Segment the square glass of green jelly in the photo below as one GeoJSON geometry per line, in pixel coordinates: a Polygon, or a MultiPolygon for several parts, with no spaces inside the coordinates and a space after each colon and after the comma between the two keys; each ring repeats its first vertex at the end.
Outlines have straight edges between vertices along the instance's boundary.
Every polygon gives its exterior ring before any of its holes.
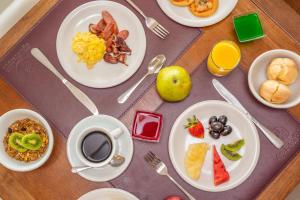
{"type": "Polygon", "coordinates": [[[239,41],[242,42],[246,42],[258,39],[264,37],[264,34],[260,20],[257,14],[258,13],[247,13],[249,14],[239,16],[235,16],[233,20],[235,30],[239,41]]]}

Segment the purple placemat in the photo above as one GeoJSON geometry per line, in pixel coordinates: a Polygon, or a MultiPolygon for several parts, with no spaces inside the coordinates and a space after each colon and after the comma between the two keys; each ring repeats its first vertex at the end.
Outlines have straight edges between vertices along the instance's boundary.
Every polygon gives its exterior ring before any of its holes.
{"type": "MultiPolygon", "coordinates": [[[[56,37],[59,27],[66,15],[78,6],[89,1],[85,0],[64,0],[59,2],[37,26],[28,34],[5,56],[0,61],[0,74],[22,95],[45,116],[67,137],[73,126],[80,120],[91,114],[80,104],[60,81],[50,72],[31,56],[30,52],[31,48],[36,47],[40,48],[59,71],[69,80],[83,91],[94,101],[98,108],[100,113],[111,115],[118,118],[141,96],[154,81],[155,77],[147,79],[135,92],[125,104],[121,105],[117,104],[117,97],[141,78],[147,72],[147,65],[151,58],[159,54],[165,54],[167,58],[167,64],[174,63],[177,59],[201,33],[199,29],[184,27],[170,20],[160,9],[155,1],[135,0],[136,4],[147,14],[155,18],[170,31],[170,35],[164,40],[160,39],[145,27],[147,42],[147,51],[143,63],[138,71],[126,82],[116,87],[105,89],[94,89],[82,86],[72,80],[64,71],[59,63],[56,52],[56,37]]],[[[135,12],[124,0],[114,0],[124,5],[135,12]]],[[[144,25],[144,20],[138,13],[137,15],[144,25]]]]}
{"type": "Polygon", "coordinates": [[[247,84],[247,77],[240,68],[237,69],[228,76],[220,80],[245,106],[254,117],[259,121],[272,130],[283,140],[285,144],[280,150],[273,146],[259,130],[261,149],[259,161],[255,169],[249,178],[239,186],[229,191],[215,193],[198,190],[189,185],[182,180],[176,172],[171,163],[168,152],[168,140],[170,131],[173,124],[177,117],[187,108],[193,104],[202,101],[214,99],[223,100],[213,87],[211,81],[214,77],[206,71],[206,62],[199,66],[192,76],[193,84],[193,88],[189,97],[181,103],[164,103],[155,111],[164,115],[164,121],[160,143],[155,144],[135,140],[135,155],[130,167],[122,176],[112,182],[116,187],[125,189],[133,193],[143,200],[160,200],[169,195],[179,195],[186,198],[167,177],[163,177],[156,174],[153,169],[148,166],[142,157],[150,150],[157,154],[167,165],[171,175],[198,200],[202,199],[209,200],[221,199],[232,200],[252,200],[271,180],[287,162],[300,148],[300,124],[284,110],[269,108],[256,101],[249,91],[247,84]]]}

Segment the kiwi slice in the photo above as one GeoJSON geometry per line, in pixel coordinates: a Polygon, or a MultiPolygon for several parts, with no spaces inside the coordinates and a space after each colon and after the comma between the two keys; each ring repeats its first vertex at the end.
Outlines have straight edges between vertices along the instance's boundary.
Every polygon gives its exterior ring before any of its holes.
{"type": "Polygon", "coordinates": [[[243,147],[245,143],[244,139],[240,139],[242,140],[238,140],[235,142],[234,143],[225,145],[225,149],[232,152],[235,152],[239,150],[243,147]]]}
{"type": "Polygon", "coordinates": [[[39,134],[33,133],[25,135],[24,135],[22,139],[21,144],[22,146],[30,150],[36,150],[40,149],[40,148],[42,144],[42,140],[39,134]]]}
{"type": "Polygon", "coordinates": [[[11,146],[11,147],[19,152],[25,152],[29,149],[26,149],[26,148],[22,146],[22,139],[24,136],[23,134],[16,132],[12,133],[9,137],[8,142],[9,146],[11,146]]]}
{"type": "Polygon", "coordinates": [[[225,148],[226,146],[223,144],[222,143],[221,150],[222,154],[228,159],[232,161],[236,161],[242,158],[243,157],[239,154],[235,152],[230,151],[225,148]]]}

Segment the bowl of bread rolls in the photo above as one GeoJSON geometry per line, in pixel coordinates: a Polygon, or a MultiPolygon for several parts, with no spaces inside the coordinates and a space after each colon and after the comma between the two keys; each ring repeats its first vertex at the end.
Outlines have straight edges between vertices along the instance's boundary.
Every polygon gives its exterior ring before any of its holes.
{"type": "Polygon", "coordinates": [[[280,49],[275,49],[264,53],[257,57],[253,62],[248,73],[248,82],[250,90],[257,100],[269,107],[285,109],[298,105],[300,102],[300,55],[294,52],[288,50],[280,49]]]}

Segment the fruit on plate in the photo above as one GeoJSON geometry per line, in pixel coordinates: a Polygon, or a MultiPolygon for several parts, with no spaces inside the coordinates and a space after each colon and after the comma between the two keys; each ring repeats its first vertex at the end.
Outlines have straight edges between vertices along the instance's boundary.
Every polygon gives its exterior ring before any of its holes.
{"type": "Polygon", "coordinates": [[[242,156],[236,151],[239,151],[245,144],[245,140],[243,139],[239,140],[238,140],[231,144],[226,144],[228,145],[222,144],[221,149],[222,154],[229,160],[234,161],[236,161],[242,158],[242,156]]]}
{"type": "Polygon", "coordinates": [[[170,0],[172,4],[173,4],[177,6],[187,6],[194,2],[194,0],[170,0]]]}
{"type": "Polygon", "coordinates": [[[187,120],[187,124],[185,126],[186,130],[187,128],[189,132],[192,136],[199,138],[204,138],[204,133],[205,131],[202,123],[198,120],[196,116],[195,115],[191,118],[188,118],[187,120]]]}
{"type": "Polygon", "coordinates": [[[228,120],[226,116],[225,115],[221,115],[220,117],[219,115],[218,122],[219,122],[223,124],[225,126],[228,120]]]}
{"type": "Polygon", "coordinates": [[[26,149],[26,148],[22,146],[22,142],[21,142],[24,135],[20,133],[16,132],[12,133],[9,137],[8,144],[13,148],[19,152],[25,152],[29,149],[26,149]]]}
{"type": "Polygon", "coordinates": [[[30,150],[36,150],[40,149],[40,148],[42,144],[42,140],[39,134],[33,133],[31,134],[27,134],[22,137],[22,146],[30,150]]]}
{"type": "Polygon", "coordinates": [[[221,146],[221,153],[228,159],[232,161],[236,161],[242,158],[242,156],[236,151],[238,151],[243,147],[245,143],[244,139],[240,139],[231,144],[224,145],[223,143],[221,146]]]}
{"type": "Polygon", "coordinates": [[[236,161],[242,158],[242,156],[238,153],[235,151],[231,151],[227,150],[225,145],[223,143],[221,146],[221,153],[228,159],[232,161],[236,161]]]}
{"type": "Polygon", "coordinates": [[[232,127],[228,125],[225,125],[223,130],[220,134],[223,136],[225,136],[229,135],[232,131],[232,127]]]}
{"type": "Polygon", "coordinates": [[[289,58],[277,58],[273,59],[267,69],[267,76],[269,80],[276,80],[281,83],[287,85],[294,83],[298,76],[298,68],[294,60],[293,60],[289,58]]]}
{"type": "Polygon", "coordinates": [[[189,5],[189,9],[193,15],[194,15],[198,17],[208,17],[212,15],[216,12],[219,3],[218,0],[196,0],[191,4],[189,5]]]}
{"type": "Polygon", "coordinates": [[[229,135],[232,131],[232,127],[229,125],[227,125],[228,118],[224,115],[222,115],[218,117],[216,116],[211,116],[209,119],[209,133],[212,138],[216,139],[220,138],[221,134],[223,136],[225,136],[229,135]]]}
{"type": "Polygon", "coordinates": [[[183,67],[177,66],[171,66],[161,69],[157,77],[156,84],[156,86],[157,90],[162,99],[172,102],[180,101],[187,97],[189,95],[192,85],[191,79],[189,74],[183,67]]]}
{"type": "Polygon", "coordinates": [[[214,183],[216,186],[228,181],[230,178],[229,174],[226,169],[223,162],[220,157],[217,151],[215,145],[213,148],[213,158],[214,176],[214,183]]]}
{"type": "Polygon", "coordinates": [[[207,152],[209,148],[209,144],[205,143],[197,143],[195,144],[190,144],[186,153],[184,163],[185,168],[188,176],[194,180],[198,180],[200,177],[201,171],[206,155],[207,152]]]}
{"type": "Polygon", "coordinates": [[[177,196],[169,196],[164,199],[165,200],[183,200],[181,197],[177,196]]]}
{"type": "Polygon", "coordinates": [[[270,103],[279,104],[286,102],[291,95],[291,91],[290,91],[289,87],[274,80],[267,80],[261,85],[259,93],[260,93],[260,96],[270,103]]]}
{"type": "Polygon", "coordinates": [[[244,139],[241,139],[234,142],[235,143],[225,145],[225,149],[232,152],[236,152],[240,150],[245,144],[245,143],[244,139]]]}

